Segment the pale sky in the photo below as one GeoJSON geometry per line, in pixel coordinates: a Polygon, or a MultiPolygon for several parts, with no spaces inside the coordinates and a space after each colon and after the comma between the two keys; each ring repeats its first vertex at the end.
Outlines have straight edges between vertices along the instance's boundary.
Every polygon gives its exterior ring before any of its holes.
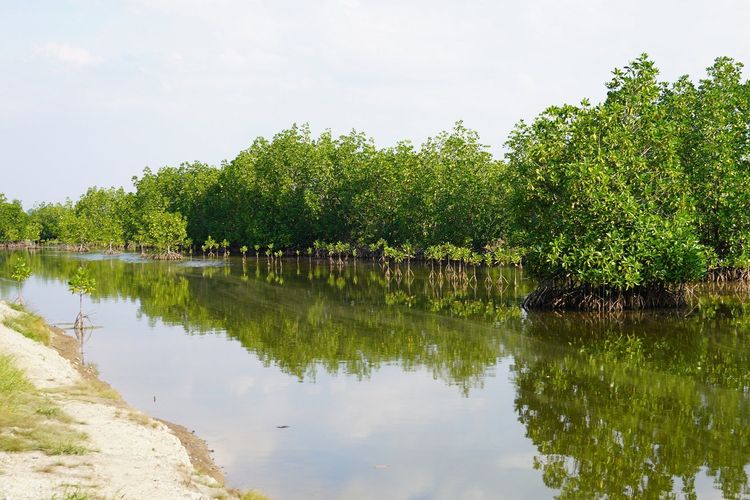
{"type": "Polygon", "coordinates": [[[564,1],[323,0],[319,1],[181,0],[0,0],[0,191],[30,207],[36,202],[75,199],[91,185],[131,187],[130,179],[148,165],[154,168],[195,160],[216,164],[232,158],[258,135],[269,137],[294,123],[309,122],[315,134],[329,127],[335,134],[361,129],[383,147],[405,138],[418,143],[463,119],[499,157],[509,131],[520,118],[530,119],[551,104],[577,103],[584,97],[600,100],[611,71],[645,52],[655,59],[664,79],[673,80],[684,73],[699,79],[716,56],[727,55],[750,65],[750,1],[564,1]]]}

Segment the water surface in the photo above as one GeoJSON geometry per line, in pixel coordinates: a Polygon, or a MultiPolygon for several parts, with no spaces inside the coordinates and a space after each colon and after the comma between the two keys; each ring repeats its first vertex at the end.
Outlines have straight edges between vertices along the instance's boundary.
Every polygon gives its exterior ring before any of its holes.
{"type": "MultiPolygon", "coordinates": [[[[23,290],[28,304],[51,322],[70,323],[77,313],[77,299],[67,291],[66,282],[80,264],[89,267],[99,286],[92,299],[84,302],[95,326],[84,345],[84,356],[130,403],[155,416],[182,424],[206,439],[232,487],[257,488],[277,499],[314,498],[587,498],[609,496],[731,498],[749,496],[750,430],[750,298],[746,292],[723,289],[699,291],[693,309],[607,318],[580,314],[521,314],[518,303],[534,284],[513,269],[482,271],[466,286],[455,286],[422,264],[385,273],[376,262],[339,266],[303,259],[269,267],[264,258],[152,262],[131,254],[116,256],[39,253],[0,254],[0,274],[7,275],[11,258],[27,258],[35,273],[23,290]]],[[[10,281],[0,280],[0,296],[12,299],[17,292],[10,281]]]]}

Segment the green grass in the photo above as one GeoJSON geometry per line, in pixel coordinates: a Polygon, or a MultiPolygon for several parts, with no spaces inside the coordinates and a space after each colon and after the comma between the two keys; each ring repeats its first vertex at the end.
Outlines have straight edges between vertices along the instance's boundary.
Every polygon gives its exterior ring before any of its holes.
{"type": "Polygon", "coordinates": [[[13,309],[15,309],[23,313],[17,317],[7,317],[3,320],[3,324],[9,328],[16,331],[33,340],[48,346],[50,339],[50,332],[43,318],[27,311],[18,306],[13,309]]]}
{"type": "Polygon", "coordinates": [[[43,405],[36,409],[34,413],[50,418],[55,418],[61,415],[61,411],[59,407],[52,405],[43,405]]]}
{"type": "Polygon", "coordinates": [[[61,500],[90,500],[92,497],[85,493],[80,491],[75,491],[73,492],[69,492],[65,494],[64,495],[61,500]]]}
{"type": "Polygon", "coordinates": [[[73,439],[68,438],[63,440],[58,439],[48,443],[48,448],[43,451],[50,455],[85,455],[89,450],[79,444],[73,439]]]}
{"type": "MultiPolygon", "coordinates": [[[[17,451],[40,450],[50,455],[73,454],[81,454],[87,451],[80,443],[86,438],[83,434],[70,430],[66,424],[70,422],[70,418],[31,384],[26,378],[23,372],[16,367],[9,356],[0,356],[0,451],[17,451]]],[[[23,314],[15,318],[7,318],[2,322],[10,328],[37,342],[48,344],[50,339],[50,333],[43,319],[16,306],[23,314]]]]}
{"type": "Polygon", "coordinates": [[[71,430],[68,425],[70,418],[66,415],[28,381],[22,371],[17,368],[10,357],[0,355],[0,450],[14,452],[38,450],[50,455],[78,455],[86,453],[87,449],[82,444],[86,438],[84,434],[71,430]]]}
{"type": "Polygon", "coordinates": [[[18,303],[14,302],[12,303],[5,303],[12,309],[21,312],[27,312],[24,307],[24,306],[18,303]]]}
{"type": "Polygon", "coordinates": [[[62,496],[54,495],[51,500],[93,500],[94,497],[92,497],[88,494],[84,492],[77,486],[66,486],[62,496]]]}
{"type": "Polygon", "coordinates": [[[21,370],[17,369],[13,363],[11,357],[2,355],[0,358],[0,401],[9,401],[14,398],[20,393],[32,387],[21,370]]]}
{"type": "Polygon", "coordinates": [[[252,490],[245,492],[243,492],[240,498],[242,500],[268,500],[268,497],[262,493],[256,490],[252,490]]]}

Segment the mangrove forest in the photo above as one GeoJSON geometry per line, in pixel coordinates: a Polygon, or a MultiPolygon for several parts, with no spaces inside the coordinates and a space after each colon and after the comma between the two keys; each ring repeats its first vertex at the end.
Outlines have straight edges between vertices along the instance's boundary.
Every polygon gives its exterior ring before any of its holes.
{"type": "Polygon", "coordinates": [[[20,203],[0,195],[0,242],[10,247],[56,243],[79,253],[99,248],[111,254],[127,249],[169,260],[195,255],[218,259],[230,255],[271,260],[293,257],[341,262],[359,259],[379,260],[393,274],[412,260],[423,260],[440,272],[449,268],[459,280],[471,280],[477,266],[521,266],[539,285],[522,300],[526,309],[616,310],[682,306],[698,281],[750,280],[750,83],[742,78],[742,63],[719,56],[699,82],[685,75],[673,82],[662,81],[655,63],[645,54],[612,72],[603,100],[550,106],[529,122],[520,120],[504,144],[504,158],[496,159],[476,133],[461,122],[418,145],[406,140],[380,148],[366,134],[356,131],[336,137],[329,130],[315,137],[307,125],[294,125],[270,138],[259,137],[233,159],[217,166],[196,162],[145,171],[132,179],[132,189],[91,187],[78,200],[38,204],[26,212],[20,203]]]}

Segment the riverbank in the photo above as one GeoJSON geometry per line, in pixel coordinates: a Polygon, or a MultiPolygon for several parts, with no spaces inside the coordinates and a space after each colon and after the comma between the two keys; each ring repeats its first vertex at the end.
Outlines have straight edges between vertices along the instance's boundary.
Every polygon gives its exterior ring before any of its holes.
{"type": "Polygon", "coordinates": [[[78,359],[77,342],[60,331],[40,323],[50,334],[42,342],[24,336],[19,321],[26,315],[0,301],[0,356],[10,373],[16,374],[13,384],[7,384],[0,396],[3,407],[0,411],[0,497],[10,499],[93,499],[97,498],[170,499],[241,498],[239,493],[224,487],[221,473],[212,461],[204,442],[182,427],[154,419],[127,405],[113,389],[98,379],[90,367],[82,366],[78,359]],[[3,322],[15,319],[9,326],[20,325],[13,329],[3,322]]]}

